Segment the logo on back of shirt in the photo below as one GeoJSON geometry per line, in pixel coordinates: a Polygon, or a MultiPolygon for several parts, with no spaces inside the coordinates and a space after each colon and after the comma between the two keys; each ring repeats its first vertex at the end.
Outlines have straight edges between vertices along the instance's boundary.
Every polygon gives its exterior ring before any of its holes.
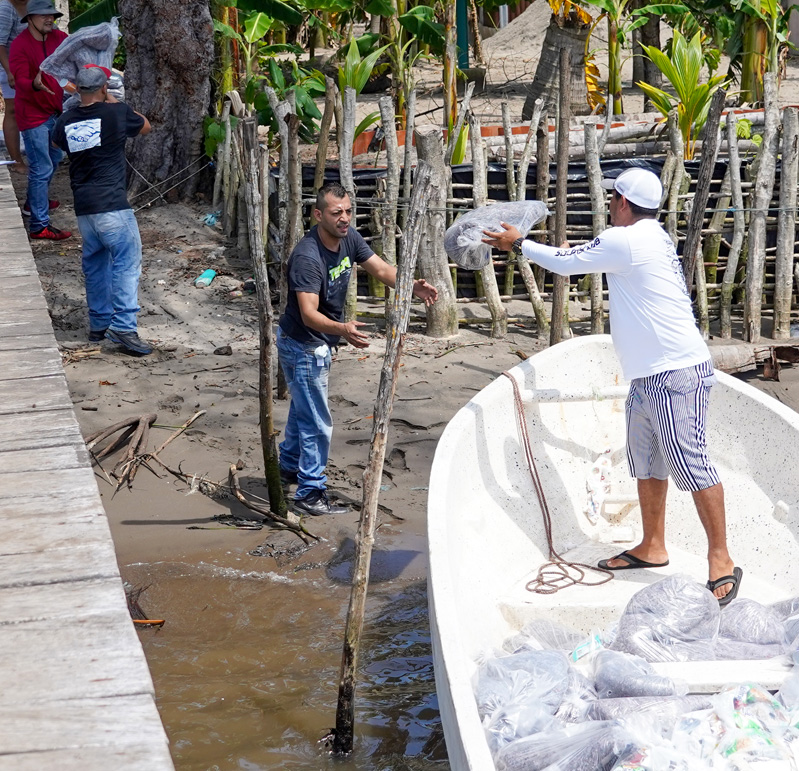
{"type": "Polygon", "coordinates": [[[351,268],[351,262],[349,256],[344,256],[339,264],[329,269],[329,275],[330,281],[335,281],[346,271],[351,268]]]}
{"type": "Polygon", "coordinates": [[[101,118],[93,118],[75,122],[70,124],[65,127],[65,134],[69,151],[73,153],[82,151],[96,147],[101,146],[101,118]]]}

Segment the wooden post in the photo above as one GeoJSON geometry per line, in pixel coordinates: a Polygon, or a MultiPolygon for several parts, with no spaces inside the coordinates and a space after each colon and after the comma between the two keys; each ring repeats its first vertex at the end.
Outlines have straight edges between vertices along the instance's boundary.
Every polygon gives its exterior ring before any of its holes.
{"type": "Polygon", "coordinates": [[[377,508],[387,442],[387,438],[402,350],[410,313],[415,265],[432,185],[430,169],[420,161],[416,177],[407,224],[402,240],[393,312],[394,323],[387,329],[386,352],[384,357],[375,409],[368,464],[363,476],[363,499],[356,548],[351,595],[348,611],[342,659],[333,748],[334,754],[348,754],[353,748],[355,677],[358,661],[359,645],[362,632],[377,514],[377,508]]]}
{"type": "Polygon", "coordinates": [[[718,148],[720,116],[723,109],[726,92],[720,88],[713,95],[705,128],[705,136],[691,213],[688,223],[686,238],[683,251],[684,261],[683,268],[686,284],[690,293],[695,274],[697,256],[700,252],[702,227],[718,148]]]}
{"type": "MultiPolygon", "coordinates": [[[[554,245],[558,246],[566,240],[566,200],[568,181],[569,128],[571,111],[570,90],[571,56],[568,48],[560,48],[559,94],[559,109],[557,161],[555,226],[554,245]]],[[[568,289],[569,277],[553,274],[552,311],[550,333],[550,345],[555,345],[564,338],[564,314],[568,314],[568,289]]],[[[568,329],[568,315],[565,322],[568,329]]]]}
{"type": "Polygon", "coordinates": [[[730,180],[730,188],[732,200],[734,224],[733,237],[729,252],[722,282],[720,297],[720,325],[721,337],[725,339],[731,339],[731,305],[735,276],[737,269],[745,232],[745,221],[743,197],[741,183],[740,161],[736,127],[737,119],[734,113],[730,112],[727,116],[726,129],[727,133],[730,180]]]}
{"type": "Polygon", "coordinates": [[[778,128],[779,110],[777,100],[776,73],[769,72],[764,75],[765,123],[762,143],[759,156],[760,162],[755,180],[748,240],[748,257],[746,271],[746,294],[744,312],[744,339],[748,342],[759,342],[761,335],[762,296],[765,270],[766,221],[774,185],[776,158],[778,150],[778,128]]]}
{"type": "MultiPolygon", "coordinates": [[[[346,86],[343,98],[343,117],[342,130],[338,133],[339,151],[339,174],[341,184],[348,193],[352,209],[352,227],[356,226],[357,206],[352,164],[352,151],[354,138],[356,111],[356,93],[352,87],[346,86]]],[[[357,266],[353,265],[351,269],[344,310],[344,321],[351,321],[355,319],[357,311],[357,266]]]]}
{"type": "Polygon", "coordinates": [[[786,108],[783,112],[783,127],[780,188],[775,269],[774,308],[774,327],[772,336],[776,339],[790,339],[790,317],[793,280],[794,243],[796,236],[797,174],[797,160],[799,156],[799,111],[795,108],[786,108]]]}
{"type": "MultiPolygon", "coordinates": [[[[324,184],[330,129],[335,109],[337,86],[331,77],[325,77],[326,86],[324,112],[320,126],[319,139],[316,154],[316,163],[313,187],[313,191],[315,195],[324,184]]],[[[312,209],[311,218],[311,224],[317,224],[312,209]]]]}
{"type": "MultiPolygon", "coordinates": [[[[536,199],[548,204],[551,177],[550,173],[549,128],[549,115],[544,111],[536,135],[536,199]]],[[[545,287],[545,270],[539,266],[535,266],[534,273],[538,285],[543,291],[545,287]]],[[[548,227],[549,218],[545,218],[538,226],[539,230],[545,231],[548,227]]],[[[542,235],[538,239],[541,243],[546,243],[546,236],[542,235]]],[[[550,326],[547,322],[547,332],[550,326]]]]}
{"type": "MultiPolygon", "coordinates": [[[[291,111],[290,103],[278,99],[277,95],[273,88],[266,86],[265,91],[277,123],[280,142],[278,188],[278,219],[277,226],[282,238],[285,233],[288,196],[288,154],[289,150],[288,127],[285,118],[291,111]]],[[[285,250],[285,244],[281,244],[281,260],[283,261],[289,257],[285,250]]]]}
{"type": "Polygon", "coordinates": [[[518,166],[516,182],[515,195],[516,200],[521,201],[526,200],[527,196],[527,176],[530,162],[533,154],[536,148],[536,133],[543,109],[543,99],[537,98],[534,103],[533,114],[529,124],[529,128],[525,143],[518,166]]]}
{"type": "Polygon", "coordinates": [[[400,220],[404,229],[407,219],[409,202],[411,197],[412,181],[412,152],[415,120],[416,100],[416,90],[412,89],[409,94],[406,106],[405,139],[404,150],[403,175],[403,188],[402,197],[405,205],[403,206],[400,220]]]}
{"type": "Polygon", "coordinates": [[[257,122],[252,116],[242,122],[243,145],[241,149],[244,172],[244,188],[249,236],[250,253],[253,265],[257,296],[260,345],[259,366],[259,419],[266,485],[269,493],[270,511],[284,518],[288,510],[281,484],[273,415],[273,394],[275,382],[275,363],[273,359],[274,343],[273,338],[274,318],[267,265],[268,260],[264,244],[262,225],[263,207],[259,177],[260,163],[257,136],[257,122]]]}
{"type": "Polygon", "coordinates": [[[228,100],[225,100],[221,115],[220,120],[226,129],[224,141],[217,146],[216,159],[216,165],[212,199],[212,207],[214,211],[219,204],[222,193],[222,187],[223,173],[225,166],[229,161],[230,143],[230,139],[228,135],[229,127],[230,104],[228,100]]]}
{"type": "Polygon", "coordinates": [[[433,126],[423,126],[416,130],[415,137],[418,159],[426,162],[430,169],[431,180],[429,201],[425,215],[419,259],[420,274],[438,290],[438,301],[426,309],[426,335],[440,339],[458,334],[458,314],[454,288],[446,253],[443,246],[445,228],[446,190],[446,166],[444,162],[444,151],[440,128],[433,126]]]}
{"type": "MultiPolygon", "coordinates": [[[[600,165],[597,132],[597,118],[585,120],[584,128],[585,158],[592,212],[592,225],[593,235],[597,236],[607,228],[606,202],[606,193],[601,184],[602,180],[602,174],[600,165]]],[[[591,274],[591,334],[602,334],[604,330],[603,308],[604,304],[602,280],[602,273],[591,274]]]]}
{"type": "Polygon", "coordinates": [[[512,201],[517,199],[515,169],[515,162],[513,146],[513,138],[509,106],[507,100],[503,100],[501,105],[502,119],[504,137],[506,161],[506,182],[508,195],[508,199],[512,201]]]}
{"type": "Polygon", "coordinates": [[[684,161],[684,142],[679,128],[678,115],[676,109],[669,113],[667,122],[670,147],[671,152],[675,159],[675,165],[667,200],[666,230],[676,247],[678,243],[677,224],[680,205],[680,194],[684,184],[686,176],[684,161]]]}
{"type": "Polygon", "coordinates": [[[718,261],[723,229],[727,216],[731,198],[730,189],[730,172],[728,167],[722,180],[719,196],[716,200],[715,210],[710,219],[708,227],[709,232],[705,240],[702,257],[705,267],[707,284],[717,284],[718,261]]]}
{"type": "MultiPolygon", "coordinates": [[[[487,192],[487,175],[485,157],[485,144],[481,131],[479,119],[469,110],[469,119],[473,175],[473,205],[475,209],[486,205],[488,197],[487,192]]],[[[491,337],[496,338],[503,338],[507,333],[507,312],[501,301],[493,263],[491,259],[475,276],[476,280],[480,277],[492,320],[492,326],[491,337]]]]}
{"type": "MultiPolygon", "coordinates": [[[[396,244],[397,220],[397,209],[399,194],[400,171],[399,164],[399,153],[393,102],[390,96],[380,97],[378,102],[385,139],[386,161],[386,185],[384,202],[381,208],[382,216],[382,258],[391,265],[397,265],[396,244]]],[[[394,299],[395,290],[390,290],[386,295],[386,322],[388,327],[394,299]]]]}

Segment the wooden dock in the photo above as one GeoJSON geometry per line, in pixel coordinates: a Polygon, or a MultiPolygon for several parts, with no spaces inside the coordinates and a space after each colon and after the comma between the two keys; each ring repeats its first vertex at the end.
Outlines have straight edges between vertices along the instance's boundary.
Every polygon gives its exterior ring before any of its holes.
{"type": "Polygon", "coordinates": [[[0,770],[118,771],[174,769],[166,735],[155,705],[153,684],[138,636],[130,617],[107,520],[74,411],[34,260],[6,166],[0,167],[0,529],[0,770]]]}

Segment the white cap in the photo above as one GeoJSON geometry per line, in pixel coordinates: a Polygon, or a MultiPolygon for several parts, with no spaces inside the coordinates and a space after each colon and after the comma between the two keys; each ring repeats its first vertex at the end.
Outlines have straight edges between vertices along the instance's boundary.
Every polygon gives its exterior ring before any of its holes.
{"type": "Polygon", "coordinates": [[[651,171],[641,168],[631,168],[624,171],[615,178],[603,179],[602,187],[609,190],[614,189],[630,202],[643,208],[653,210],[659,208],[663,192],[662,186],[658,177],[651,171]]]}

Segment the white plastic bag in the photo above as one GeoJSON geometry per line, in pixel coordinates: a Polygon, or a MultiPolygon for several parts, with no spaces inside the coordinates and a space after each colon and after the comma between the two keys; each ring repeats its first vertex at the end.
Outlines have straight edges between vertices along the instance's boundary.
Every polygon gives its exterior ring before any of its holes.
{"type": "Polygon", "coordinates": [[[94,64],[111,69],[120,34],[118,20],[115,18],[108,22],[81,28],[67,37],[50,56],[43,61],[40,67],[42,71],[58,79],[62,85],[67,81],[75,82],[78,71],[86,64],[94,64]]]}
{"type": "Polygon", "coordinates": [[[545,219],[548,214],[547,205],[540,201],[527,200],[522,201],[492,204],[480,207],[460,216],[445,233],[444,248],[449,258],[459,266],[469,270],[479,270],[487,265],[490,260],[491,246],[482,242],[485,237],[483,231],[502,232],[501,221],[513,226],[521,232],[522,236],[526,236],[532,227],[545,219]]]}

